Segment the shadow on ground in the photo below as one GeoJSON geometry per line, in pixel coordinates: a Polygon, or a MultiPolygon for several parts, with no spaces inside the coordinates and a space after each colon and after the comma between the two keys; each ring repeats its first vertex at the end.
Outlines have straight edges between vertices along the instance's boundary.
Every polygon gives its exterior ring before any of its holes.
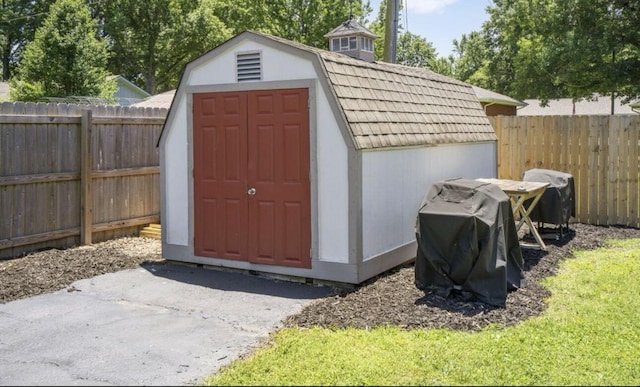
{"type": "Polygon", "coordinates": [[[182,283],[200,286],[212,289],[227,291],[243,292],[295,299],[313,299],[323,297],[334,293],[335,289],[329,286],[321,286],[312,284],[289,281],[272,278],[265,275],[253,274],[246,272],[229,271],[224,269],[210,268],[199,265],[190,265],[169,261],[165,263],[146,263],[141,266],[155,276],[177,281],[182,283]]]}

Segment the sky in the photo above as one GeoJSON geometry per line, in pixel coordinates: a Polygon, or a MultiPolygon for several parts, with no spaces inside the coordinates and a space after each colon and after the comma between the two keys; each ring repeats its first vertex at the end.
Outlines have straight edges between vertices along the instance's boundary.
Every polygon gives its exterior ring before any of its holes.
{"type": "MultiPolygon", "coordinates": [[[[453,39],[460,40],[461,34],[467,34],[473,31],[480,31],[483,23],[489,18],[484,9],[492,4],[492,0],[397,0],[403,3],[400,20],[403,25],[410,33],[424,37],[427,41],[432,43],[439,56],[446,57],[453,52],[453,39]]],[[[370,0],[373,11],[368,20],[373,20],[377,15],[381,0],[370,0]]]]}

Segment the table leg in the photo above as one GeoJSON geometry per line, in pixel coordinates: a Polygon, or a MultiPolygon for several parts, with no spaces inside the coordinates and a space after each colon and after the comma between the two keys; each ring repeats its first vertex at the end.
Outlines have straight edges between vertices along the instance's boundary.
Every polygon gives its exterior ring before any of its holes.
{"type": "MultiPolygon", "coordinates": [[[[522,217],[520,224],[522,224],[523,221],[526,222],[529,227],[530,231],[533,235],[538,244],[542,250],[547,250],[546,244],[544,242],[530,218],[530,214],[533,209],[540,199],[542,194],[535,196],[535,197],[527,209],[525,210],[523,206],[520,206],[519,210],[522,217]]],[[[520,227],[519,225],[518,231],[520,227]]]]}
{"type": "Polygon", "coordinates": [[[512,209],[514,214],[514,218],[518,216],[520,214],[521,216],[516,227],[516,232],[518,232],[524,223],[524,219],[520,213],[520,211],[523,207],[523,205],[525,201],[525,197],[524,195],[520,195],[513,201],[512,202],[512,209]]]}

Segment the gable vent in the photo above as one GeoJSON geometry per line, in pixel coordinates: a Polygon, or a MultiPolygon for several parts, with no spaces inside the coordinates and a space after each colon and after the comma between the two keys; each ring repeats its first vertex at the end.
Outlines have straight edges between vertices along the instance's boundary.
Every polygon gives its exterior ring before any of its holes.
{"type": "Polygon", "coordinates": [[[240,82],[246,81],[261,80],[261,59],[260,52],[254,52],[252,53],[247,53],[237,54],[236,60],[237,64],[237,81],[240,82]]]}

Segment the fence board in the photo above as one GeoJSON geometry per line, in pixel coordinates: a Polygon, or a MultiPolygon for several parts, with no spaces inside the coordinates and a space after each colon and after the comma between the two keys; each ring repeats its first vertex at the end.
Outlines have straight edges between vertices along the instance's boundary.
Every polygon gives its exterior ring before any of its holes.
{"type": "MultiPolygon", "coordinates": [[[[579,139],[576,132],[574,122],[567,120],[564,129],[566,132],[564,139],[564,150],[566,153],[562,166],[562,171],[572,174],[574,177],[574,182],[578,178],[576,169],[574,166],[578,166],[578,153],[580,148],[579,139]]],[[[578,199],[576,195],[576,201],[574,204],[577,206],[578,199]]]]}
{"type": "Polygon", "coordinates": [[[636,227],[640,225],[638,210],[640,203],[639,192],[640,154],[640,115],[586,116],[502,116],[490,117],[498,138],[498,177],[509,179],[520,179],[525,171],[531,168],[541,168],[557,170],[573,174],[575,181],[576,212],[575,221],[599,225],[619,224],[636,227]]]}
{"type": "Polygon", "coordinates": [[[159,221],[159,156],[156,143],[168,109],[151,109],[87,106],[50,103],[0,103],[0,214],[0,258],[17,256],[36,249],[50,247],[65,248],[81,243],[81,181],[91,182],[91,239],[84,242],[90,243],[126,235],[135,235],[144,223],[159,221]],[[82,178],[80,161],[83,157],[80,132],[82,111],[87,109],[92,112],[89,146],[94,157],[86,176],[82,178]]]}
{"type": "Polygon", "coordinates": [[[629,127],[628,116],[623,116],[618,120],[614,120],[614,127],[618,133],[618,154],[616,158],[617,170],[617,183],[613,195],[617,197],[616,210],[616,217],[615,224],[626,224],[629,222],[628,215],[628,187],[629,183],[628,178],[629,161],[628,156],[628,150],[629,146],[628,141],[628,129],[629,127]]]}
{"type": "Polygon", "coordinates": [[[609,157],[608,156],[610,150],[609,127],[608,116],[596,116],[597,121],[598,139],[599,148],[597,154],[598,179],[596,185],[597,192],[598,216],[598,225],[604,225],[609,224],[609,201],[610,203],[608,192],[611,182],[608,178],[609,157]]]}
{"type": "Polygon", "coordinates": [[[581,148],[580,175],[580,179],[578,182],[577,192],[583,199],[578,210],[581,215],[580,216],[586,223],[595,224],[595,214],[591,214],[589,210],[591,207],[591,201],[596,200],[590,196],[590,186],[592,176],[590,166],[593,162],[591,148],[592,150],[592,135],[589,129],[590,121],[589,117],[584,116],[581,124],[585,126],[580,127],[580,132],[581,144],[584,146],[581,148]]]}
{"type": "Polygon", "coordinates": [[[640,127],[640,121],[631,119],[630,118],[628,134],[629,132],[629,150],[628,154],[629,164],[628,169],[629,183],[628,196],[629,194],[628,205],[628,225],[638,227],[640,223],[638,216],[638,209],[640,206],[640,180],[638,176],[639,172],[639,156],[638,148],[640,145],[640,139],[639,135],[640,127]]]}
{"type": "Polygon", "coordinates": [[[608,219],[607,224],[619,224],[619,219],[618,208],[620,204],[620,196],[621,192],[618,191],[620,180],[620,172],[619,168],[618,157],[623,156],[620,152],[620,136],[624,134],[621,133],[620,120],[609,120],[609,136],[607,137],[609,148],[609,152],[610,156],[607,161],[608,165],[607,172],[607,184],[606,189],[608,210],[608,219]]]}

